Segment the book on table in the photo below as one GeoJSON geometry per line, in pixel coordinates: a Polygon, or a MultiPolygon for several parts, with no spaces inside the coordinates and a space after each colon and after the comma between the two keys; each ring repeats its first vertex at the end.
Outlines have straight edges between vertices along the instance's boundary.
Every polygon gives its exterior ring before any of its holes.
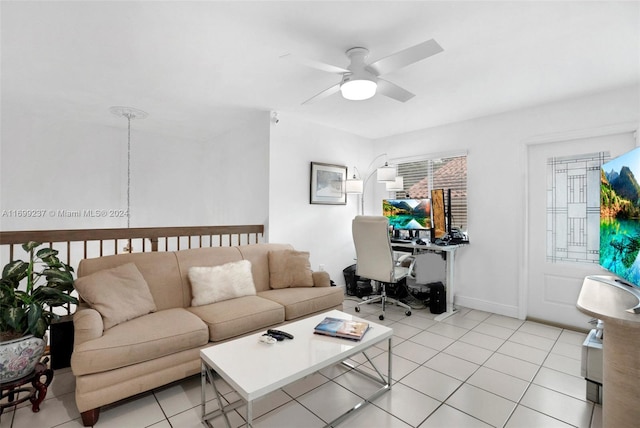
{"type": "Polygon", "coordinates": [[[354,340],[361,340],[364,335],[369,328],[369,323],[362,321],[348,320],[330,317],[327,317],[319,323],[314,329],[313,333],[354,340]]]}

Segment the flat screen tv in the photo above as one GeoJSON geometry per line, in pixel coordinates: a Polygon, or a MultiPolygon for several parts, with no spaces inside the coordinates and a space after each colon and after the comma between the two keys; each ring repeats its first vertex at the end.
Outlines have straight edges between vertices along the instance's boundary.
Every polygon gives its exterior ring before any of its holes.
{"type": "Polygon", "coordinates": [[[638,181],[640,177],[640,148],[636,148],[602,165],[601,170],[600,201],[600,235],[599,262],[602,267],[619,277],[617,281],[636,287],[640,287],[640,260],[638,256],[640,248],[640,185],[638,181]]]}
{"type": "Polygon", "coordinates": [[[431,203],[430,199],[383,199],[383,215],[389,219],[390,226],[395,230],[429,230],[431,227],[431,203]]]}

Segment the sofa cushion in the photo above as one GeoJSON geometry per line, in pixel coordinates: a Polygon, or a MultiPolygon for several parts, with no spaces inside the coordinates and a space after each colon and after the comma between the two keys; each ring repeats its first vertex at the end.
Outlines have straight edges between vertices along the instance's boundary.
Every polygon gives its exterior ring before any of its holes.
{"type": "Polygon", "coordinates": [[[188,274],[191,267],[206,266],[219,266],[228,263],[242,260],[243,258],[238,247],[207,247],[203,248],[194,248],[172,252],[174,253],[180,273],[181,281],[180,286],[185,304],[183,307],[190,307],[193,298],[188,274]]]}
{"type": "Polygon", "coordinates": [[[191,267],[189,270],[189,278],[192,290],[192,306],[199,306],[244,296],[255,295],[256,291],[253,281],[250,262],[245,260],[228,263],[219,266],[205,267],[191,267]]]}
{"type": "Polygon", "coordinates": [[[146,281],[156,306],[157,310],[190,306],[191,299],[180,298],[185,288],[181,280],[180,271],[175,252],[155,251],[154,252],[126,253],[80,260],[76,276],[81,277],[106,269],[110,269],[128,263],[134,263],[146,281]]]}
{"type": "Polygon", "coordinates": [[[292,287],[313,287],[314,284],[309,259],[309,252],[299,251],[286,249],[286,250],[269,251],[268,255],[270,278],[270,288],[277,289],[292,287]]]}
{"type": "Polygon", "coordinates": [[[313,277],[314,287],[327,287],[331,286],[331,282],[330,275],[325,271],[315,271],[312,273],[313,277]]]}
{"type": "Polygon", "coordinates": [[[204,321],[209,329],[209,340],[214,341],[224,340],[260,329],[269,327],[284,321],[284,308],[273,301],[256,296],[246,296],[202,306],[188,308],[188,310],[204,321]]]}
{"type": "Polygon", "coordinates": [[[155,311],[156,307],[147,283],[135,264],[127,263],[117,267],[96,272],[90,275],[78,278],[75,282],[75,287],[82,299],[102,315],[105,331],[121,323],[155,311]]]}
{"type": "Polygon", "coordinates": [[[276,302],[285,307],[285,318],[287,321],[302,317],[321,311],[339,307],[343,304],[344,296],[343,288],[339,287],[314,287],[310,288],[294,288],[271,290],[257,293],[259,296],[276,302]]]}
{"type": "Polygon", "coordinates": [[[72,355],[72,365],[75,376],[106,371],[150,360],[197,347],[202,347],[208,343],[208,330],[203,321],[193,314],[183,308],[174,308],[148,314],[118,325],[106,331],[102,337],[82,343],[76,346],[72,355]]]}
{"type": "Polygon", "coordinates": [[[252,264],[252,270],[254,282],[257,292],[269,290],[270,288],[269,266],[268,255],[269,251],[289,249],[294,249],[291,245],[286,244],[268,243],[261,243],[259,244],[243,245],[235,247],[240,253],[242,259],[249,260],[252,264]]]}

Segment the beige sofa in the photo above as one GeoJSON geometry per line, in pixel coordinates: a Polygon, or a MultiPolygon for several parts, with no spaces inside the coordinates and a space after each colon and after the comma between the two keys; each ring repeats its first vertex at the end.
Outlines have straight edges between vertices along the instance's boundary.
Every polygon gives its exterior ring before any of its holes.
{"type": "MultiPolygon", "coordinates": [[[[341,287],[331,287],[328,273],[307,271],[304,275],[311,275],[312,283],[302,287],[294,285],[283,288],[273,288],[275,261],[288,252],[298,254],[291,246],[283,244],[256,244],[240,246],[191,249],[181,251],[125,254],[82,260],[79,265],[76,286],[83,301],[74,315],[75,340],[71,363],[72,370],[76,378],[76,403],[86,427],[97,422],[100,407],[198,373],[200,369],[199,350],[209,345],[279,325],[292,320],[336,308],[341,309],[344,296],[341,287]],[[246,263],[241,260],[248,260],[256,295],[246,295],[199,306],[192,306],[193,292],[189,274],[190,268],[246,263]],[[103,275],[130,265],[134,264],[148,286],[156,310],[120,322],[112,326],[107,326],[109,309],[118,312],[117,299],[129,293],[120,291],[128,282],[103,275]],[[92,291],[116,290],[118,296],[106,300],[105,306],[100,306],[93,295],[87,300],[82,296],[92,291]],[[87,283],[93,283],[93,288],[88,288],[87,283]]],[[[127,312],[129,306],[140,307],[132,296],[130,301],[121,301],[122,312],[127,312]]],[[[287,265],[280,263],[277,269],[288,271],[287,265]]]]}

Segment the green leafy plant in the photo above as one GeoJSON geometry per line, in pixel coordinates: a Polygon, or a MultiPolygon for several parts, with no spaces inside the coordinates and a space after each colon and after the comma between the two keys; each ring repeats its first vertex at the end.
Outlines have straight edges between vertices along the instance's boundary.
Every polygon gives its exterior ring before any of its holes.
{"type": "Polygon", "coordinates": [[[4,266],[0,283],[0,340],[8,340],[30,334],[41,338],[52,322],[60,317],[52,311],[53,307],[61,306],[68,303],[77,304],[78,300],[69,294],[74,289],[73,268],[59,260],[57,256],[58,251],[51,248],[36,249],[41,243],[30,241],[21,246],[29,255],[29,261],[15,260],[4,266]],[[26,283],[24,288],[19,287],[22,283],[26,283]]]}

